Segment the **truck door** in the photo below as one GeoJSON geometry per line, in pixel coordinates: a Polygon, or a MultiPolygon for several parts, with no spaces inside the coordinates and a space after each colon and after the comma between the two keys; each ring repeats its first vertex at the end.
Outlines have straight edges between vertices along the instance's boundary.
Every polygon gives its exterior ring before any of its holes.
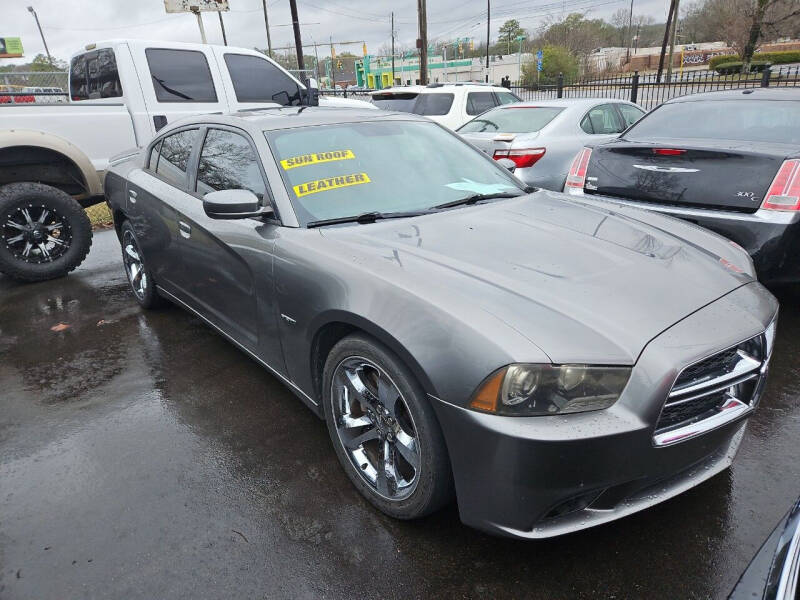
{"type": "Polygon", "coordinates": [[[241,49],[221,47],[213,47],[221,73],[221,77],[229,98],[231,111],[262,107],[273,104],[296,106],[301,104],[304,86],[282,68],[262,55],[248,53],[241,49]]]}
{"type": "Polygon", "coordinates": [[[136,45],[132,49],[137,67],[147,110],[151,117],[155,131],[178,119],[199,114],[227,112],[227,100],[213,52],[208,46],[197,49],[185,49],[150,47],[136,45]]]}

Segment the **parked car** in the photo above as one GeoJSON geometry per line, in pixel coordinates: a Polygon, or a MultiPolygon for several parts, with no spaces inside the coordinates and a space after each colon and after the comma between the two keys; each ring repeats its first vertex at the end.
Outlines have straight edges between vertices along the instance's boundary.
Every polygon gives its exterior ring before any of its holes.
{"type": "Polygon", "coordinates": [[[562,192],[572,160],[585,144],[601,143],[615,138],[643,115],[645,111],[635,104],[626,101],[606,99],[559,99],[502,105],[488,111],[462,125],[457,131],[465,139],[496,159],[509,158],[516,164],[515,174],[528,185],[562,192]]]}
{"type": "Polygon", "coordinates": [[[425,86],[407,86],[388,88],[370,93],[374,105],[381,109],[411,113],[425,116],[451,129],[455,130],[471,118],[497,106],[521,101],[518,97],[507,89],[503,87],[474,83],[436,83],[425,86]]]}
{"type": "Polygon", "coordinates": [[[462,521],[490,532],[525,538],[552,536],[614,520],[674,496],[729,467],[763,389],[774,337],[777,302],[755,279],[748,254],[715,234],[661,215],[541,190],[527,195],[520,180],[452,133],[422,117],[391,112],[287,107],[230,115],[201,115],[167,127],[142,152],[113,161],[105,185],[133,295],[147,309],[164,297],[196,314],[273,373],[326,422],[337,456],[356,489],[384,513],[404,520],[428,514],[451,499],[453,481],[462,521]]]}
{"type": "Polygon", "coordinates": [[[40,105],[31,94],[28,105],[0,104],[0,235],[7,242],[0,245],[0,272],[20,280],[35,281],[66,275],[83,261],[91,244],[91,226],[82,209],[103,201],[102,181],[110,157],[132,147],[143,147],[162,126],[188,115],[253,109],[267,105],[309,105],[374,107],[366,101],[337,98],[318,98],[313,80],[310,90],[270,58],[253,50],[223,46],[135,40],[117,40],[91,44],[71,58],[69,78],[70,103],[40,105]]]}
{"type": "Polygon", "coordinates": [[[66,103],[68,100],[68,96],[62,88],[58,87],[25,87],[22,91],[32,94],[36,103],[66,103]]]}
{"type": "Polygon", "coordinates": [[[730,596],[728,600],[797,600],[800,589],[800,498],[794,506],[780,521],[751,562],[730,596]]]}
{"type": "Polygon", "coordinates": [[[685,219],[726,236],[746,249],[752,255],[760,280],[767,282],[797,282],[800,278],[800,155],[800,90],[788,88],[757,88],[696,94],[670,100],[648,114],[616,140],[582,150],[573,163],[564,189],[570,193],[600,195],[625,203],[685,219]]]}
{"type": "Polygon", "coordinates": [[[11,85],[0,85],[0,104],[25,104],[34,102],[35,100],[33,95],[23,91],[25,86],[11,85]]]}

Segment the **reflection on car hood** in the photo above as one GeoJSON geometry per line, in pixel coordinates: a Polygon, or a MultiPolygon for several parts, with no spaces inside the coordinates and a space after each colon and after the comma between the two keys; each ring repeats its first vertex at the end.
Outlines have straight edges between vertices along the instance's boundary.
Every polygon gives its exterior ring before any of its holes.
{"type": "Polygon", "coordinates": [[[637,213],[637,220],[614,211],[614,205],[584,204],[560,193],[539,192],[525,196],[415,218],[325,229],[321,234],[369,257],[388,259],[380,262],[365,260],[357,262],[365,268],[380,268],[380,276],[392,278],[399,285],[420,281],[449,295],[455,315],[460,303],[476,304],[527,337],[556,363],[577,362],[608,364],[633,364],[646,343],[670,326],[700,308],[753,279],[746,274],[722,266],[719,255],[696,246],[697,239],[709,241],[709,247],[729,246],[716,237],[693,228],[691,241],[672,235],[664,226],[683,232],[680,222],[661,218],[658,227],[646,223],[647,213],[637,213]],[[402,270],[396,275],[386,271],[388,263],[402,270]]]}

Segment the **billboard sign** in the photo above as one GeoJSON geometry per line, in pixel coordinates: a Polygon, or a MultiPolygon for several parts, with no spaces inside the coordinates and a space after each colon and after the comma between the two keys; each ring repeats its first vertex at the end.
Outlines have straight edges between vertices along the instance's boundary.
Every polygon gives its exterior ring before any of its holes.
{"type": "Polygon", "coordinates": [[[165,9],[167,13],[182,13],[200,11],[229,11],[229,5],[228,0],[164,0],[165,9]]]}
{"type": "Polygon", "coordinates": [[[17,58],[23,56],[23,48],[20,37],[7,37],[5,38],[0,38],[0,58],[17,58]]]}

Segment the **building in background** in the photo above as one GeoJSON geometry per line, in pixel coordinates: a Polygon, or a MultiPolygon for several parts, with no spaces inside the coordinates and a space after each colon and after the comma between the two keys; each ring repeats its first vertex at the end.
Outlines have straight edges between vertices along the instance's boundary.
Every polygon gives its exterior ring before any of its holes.
{"type": "MultiPolygon", "coordinates": [[[[398,85],[413,85],[419,83],[419,57],[415,54],[410,56],[395,56],[394,81],[392,77],[392,57],[369,55],[355,61],[356,85],[368,87],[372,89],[381,89],[398,85]]],[[[486,73],[485,58],[458,58],[445,60],[442,54],[428,56],[428,83],[459,82],[484,82],[486,73]]],[[[520,78],[520,69],[522,64],[533,59],[533,55],[529,53],[490,56],[489,82],[498,85],[505,76],[516,83],[520,78]]]]}

